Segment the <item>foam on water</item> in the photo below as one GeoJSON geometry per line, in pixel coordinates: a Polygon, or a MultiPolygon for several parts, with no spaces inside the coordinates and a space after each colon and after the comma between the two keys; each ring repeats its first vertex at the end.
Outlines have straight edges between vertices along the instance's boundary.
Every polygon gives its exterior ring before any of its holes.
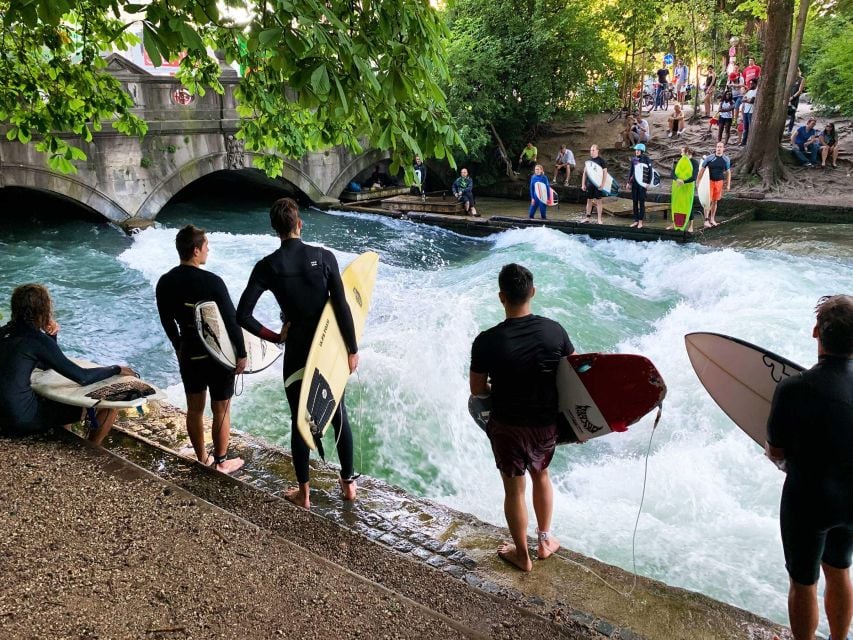
{"type": "MultiPolygon", "coordinates": [[[[504,319],[497,297],[497,273],[503,264],[517,261],[531,268],[536,278],[535,312],[552,317],[565,326],[579,351],[642,352],[655,362],[670,388],[651,448],[648,486],[637,538],[637,567],[642,574],[706,593],[784,623],[787,584],[778,532],[778,503],[783,477],[762,455],[762,451],[719,410],[695,377],[684,349],[683,334],[693,331],[716,331],[754,342],[809,367],[816,359],[811,313],[818,295],[853,290],[853,265],[849,258],[797,256],[762,249],[714,249],[657,242],[593,241],[541,228],[510,231],[483,241],[403,222],[357,216],[316,216],[306,229],[307,238],[331,246],[342,268],[359,252],[375,247],[382,255],[373,305],[361,346],[361,367],[347,394],[354,425],[359,469],[502,526],[502,487],[485,437],[466,413],[470,344],[478,332],[504,319]]],[[[551,469],[556,491],[553,529],[567,547],[631,569],[631,532],[641,495],[644,461],[654,416],[649,416],[624,434],[559,449],[551,469]]],[[[138,332],[140,347],[153,355],[147,366],[178,401],[182,395],[174,357],[157,321],[152,290],[158,278],[175,264],[174,229],[152,228],[137,235],[117,259],[134,283],[133,306],[124,305],[122,323],[106,312],[103,329],[138,332]]],[[[280,364],[259,375],[245,377],[243,394],[234,401],[235,426],[286,445],[289,440],[289,413],[281,390],[280,364]]],[[[255,262],[279,246],[263,225],[243,223],[236,233],[212,231],[208,269],[222,276],[236,302],[255,262]]],[[[278,328],[278,308],[268,293],[258,306],[258,315],[273,328],[278,328]]]]}

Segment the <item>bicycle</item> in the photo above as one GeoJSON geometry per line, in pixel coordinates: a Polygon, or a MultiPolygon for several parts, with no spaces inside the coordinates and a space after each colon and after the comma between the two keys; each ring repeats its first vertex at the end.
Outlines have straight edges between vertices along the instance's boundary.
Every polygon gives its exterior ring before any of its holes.
{"type": "Polygon", "coordinates": [[[638,108],[638,101],[632,100],[632,104],[613,109],[608,117],[607,122],[609,124],[619,119],[623,119],[630,115],[637,117],[639,115],[638,108]]]}

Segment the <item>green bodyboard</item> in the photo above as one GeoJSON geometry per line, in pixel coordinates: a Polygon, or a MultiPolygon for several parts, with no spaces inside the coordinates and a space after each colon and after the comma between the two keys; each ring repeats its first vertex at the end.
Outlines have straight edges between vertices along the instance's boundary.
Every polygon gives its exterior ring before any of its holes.
{"type": "MultiPolygon", "coordinates": [[[[679,231],[683,231],[688,228],[691,216],[693,205],[695,186],[695,182],[679,185],[677,181],[673,181],[671,193],[671,204],[672,220],[674,228],[679,231]]],[[[692,161],[687,156],[682,156],[677,163],[675,167],[675,177],[684,180],[691,178],[693,171],[692,161]]]]}

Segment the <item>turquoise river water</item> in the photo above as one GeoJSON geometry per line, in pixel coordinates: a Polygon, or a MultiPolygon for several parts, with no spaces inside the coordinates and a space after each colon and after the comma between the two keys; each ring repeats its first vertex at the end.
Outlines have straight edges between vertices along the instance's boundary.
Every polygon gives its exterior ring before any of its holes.
{"type": "MultiPolygon", "coordinates": [[[[363,340],[359,376],[351,381],[348,403],[354,420],[358,469],[496,524],[503,524],[501,485],[485,438],[466,413],[470,342],[479,331],[503,319],[495,279],[502,264],[517,261],[531,268],[537,283],[534,311],[562,322],[580,351],[637,352],[652,358],[664,376],[670,391],[650,450],[648,487],[636,541],[637,568],[644,575],[704,593],[785,623],[787,582],[778,532],[778,503],[783,477],[748,437],[735,427],[702,389],[688,362],[682,336],[689,331],[711,330],[753,341],[809,367],[816,360],[812,308],[821,294],[853,291],[853,227],[757,223],[714,246],[591,240],[541,228],[512,231],[478,240],[434,228],[372,216],[306,211],[304,238],[332,249],[342,266],[363,250],[375,250],[382,256],[373,305],[363,340]]],[[[236,302],[254,263],[278,246],[267,225],[266,205],[198,201],[167,206],[154,227],[128,238],[111,226],[83,221],[3,220],[0,228],[0,313],[7,317],[11,288],[29,280],[47,283],[54,297],[65,351],[103,363],[126,361],[182,405],[183,397],[174,355],[160,327],[153,297],[157,278],[177,262],[173,241],[176,229],[190,221],[209,230],[211,251],[207,268],[223,276],[236,302]]],[[[644,458],[653,422],[650,415],[627,433],[559,450],[552,467],[556,490],[554,530],[567,547],[631,570],[631,536],[642,489],[644,458]]],[[[235,427],[288,447],[289,413],[281,391],[280,366],[244,379],[243,391],[233,404],[235,427]]],[[[267,293],[258,311],[274,327],[278,309],[267,293]]]]}

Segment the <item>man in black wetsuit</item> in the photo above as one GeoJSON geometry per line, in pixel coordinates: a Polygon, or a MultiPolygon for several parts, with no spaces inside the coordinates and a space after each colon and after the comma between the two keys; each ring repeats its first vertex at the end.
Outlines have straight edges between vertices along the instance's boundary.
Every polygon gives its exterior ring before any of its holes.
{"type": "Polygon", "coordinates": [[[790,578],[788,605],[790,624],[795,640],[813,640],[818,624],[817,584],[821,566],[826,582],[824,601],[831,637],[845,639],[853,617],[853,592],[849,571],[853,557],[853,407],[853,297],[847,294],[821,298],[816,309],[817,321],[812,333],[817,340],[819,362],[810,369],[782,381],[776,388],[768,422],[767,455],[787,472],[780,508],[781,531],[787,570],[790,578]]]}
{"type": "Polygon", "coordinates": [[[204,230],[188,225],[178,232],[175,243],[181,263],[159,278],[156,290],[156,297],[161,323],[176,353],[187,402],[186,427],[198,461],[225,473],[232,473],[243,467],[244,461],[240,458],[226,459],[230,436],[230,402],[233,395],[235,374],[243,373],[246,363],[246,352],[242,332],[236,322],[234,307],[224,281],[219,277],[200,268],[207,261],[209,246],[204,230]],[[228,370],[210,357],[197,331],[195,321],[195,304],[204,301],[216,301],[238,359],[235,370],[228,370]],[[212,426],[213,456],[209,455],[206,449],[203,418],[209,389],[213,419],[212,426]]]}
{"type": "Polygon", "coordinates": [[[559,541],[549,533],[553,509],[553,489],[548,471],[557,441],[557,405],[556,371],[560,359],[573,353],[574,348],[565,330],[555,321],[531,314],[530,302],[535,292],[532,273],[516,263],[503,266],[499,276],[499,298],[505,310],[506,320],[479,334],[473,343],[469,379],[471,394],[481,396],[491,394],[492,406],[487,432],[505,490],[504,512],[513,541],[498,548],[498,556],[524,571],[531,571],[532,564],[527,545],[528,516],[525,501],[525,473],[529,471],[533,487],[533,502],[537,523],[538,559],[546,559],[560,548],[559,541]]]}
{"type": "Polygon", "coordinates": [[[427,168],[419,155],[416,155],[412,166],[415,182],[411,188],[411,193],[414,195],[420,195],[422,199],[425,199],[425,191],[427,176],[427,168]]]}
{"type": "MultiPolygon", "coordinates": [[[[114,375],[137,375],[131,368],[118,365],[85,369],[69,360],[58,346],[56,336],[60,328],[52,314],[52,304],[47,288],[37,284],[26,284],[14,289],[11,301],[11,321],[0,329],[0,434],[8,436],[24,436],[43,432],[55,427],[64,426],[80,421],[83,416],[83,408],[51,401],[37,396],[32,389],[30,380],[34,368],[51,369],[83,386],[95,383],[114,375]]],[[[96,427],[89,433],[89,439],[98,444],[102,443],[117,417],[116,409],[103,409],[96,412],[96,427]]]]}
{"type": "MultiPolygon", "coordinates": [[[[283,371],[285,391],[291,413],[291,446],[298,487],[285,494],[290,501],[306,509],[310,508],[309,481],[309,447],[298,432],[296,421],[304,368],[320,317],[327,301],[331,300],[336,319],[348,351],[348,362],[351,373],[358,367],[358,350],[353,320],[346,298],[336,259],[329,250],[305,244],[301,239],[302,223],[296,201],[283,197],[274,203],[270,212],[271,225],[281,240],[281,247],[256,264],[238,305],[237,316],[239,324],[252,333],[267,341],[286,342],[283,371]],[[258,299],[267,290],[271,291],[279,304],[285,324],[279,334],[265,327],[252,315],[258,299]]],[[[332,420],[341,467],[340,484],[344,500],[354,500],[357,494],[353,471],[353,441],[343,397],[332,420]]]]}

